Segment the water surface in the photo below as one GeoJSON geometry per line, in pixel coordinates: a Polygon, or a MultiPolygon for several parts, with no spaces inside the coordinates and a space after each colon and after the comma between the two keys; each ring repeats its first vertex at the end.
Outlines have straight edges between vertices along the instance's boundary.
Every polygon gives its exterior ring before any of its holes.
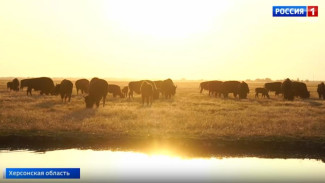
{"type": "Polygon", "coordinates": [[[81,180],[6,180],[0,179],[0,182],[102,182],[305,182],[325,182],[325,163],[319,160],[311,159],[294,159],[243,157],[183,157],[166,150],[162,150],[150,153],[146,153],[127,151],[95,150],[87,150],[69,149],[65,150],[60,150],[41,152],[22,150],[17,151],[0,150],[0,161],[1,177],[3,177],[3,169],[9,168],[81,168],[81,180]]]}

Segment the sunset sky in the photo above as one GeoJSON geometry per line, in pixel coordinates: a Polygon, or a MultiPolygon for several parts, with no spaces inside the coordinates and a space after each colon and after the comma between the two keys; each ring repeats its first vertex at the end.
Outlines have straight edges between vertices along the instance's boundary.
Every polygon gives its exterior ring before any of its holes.
{"type": "Polygon", "coordinates": [[[179,78],[194,79],[219,79],[224,80],[265,78],[282,79],[287,77],[305,79],[325,80],[325,12],[325,0],[283,0],[279,1],[269,0],[195,0],[116,0],[112,1],[88,0],[1,0],[0,5],[0,77],[12,76],[17,77],[35,77],[39,76],[62,77],[91,77],[151,79],[179,78]],[[315,18],[301,17],[272,17],[272,9],[273,5],[319,5],[319,17],[315,18]]]}

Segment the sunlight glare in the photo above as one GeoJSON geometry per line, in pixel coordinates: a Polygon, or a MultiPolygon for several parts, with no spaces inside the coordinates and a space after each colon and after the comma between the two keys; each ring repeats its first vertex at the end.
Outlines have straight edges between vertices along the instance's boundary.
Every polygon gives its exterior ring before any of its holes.
{"type": "Polygon", "coordinates": [[[106,5],[107,9],[107,16],[125,29],[131,32],[135,31],[140,34],[162,37],[185,37],[192,34],[208,32],[212,27],[214,23],[220,19],[221,14],[226,11],[228,3],[227,1],[188,1],[184,0],[174,1],[158,1],[142,0],[140,1],[118,1],[110,2],[106,5]]]}

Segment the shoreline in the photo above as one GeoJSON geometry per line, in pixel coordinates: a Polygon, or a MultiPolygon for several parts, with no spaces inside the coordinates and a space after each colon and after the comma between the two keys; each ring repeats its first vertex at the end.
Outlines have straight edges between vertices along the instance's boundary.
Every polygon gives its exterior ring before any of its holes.
{"type": "Polygon", "coordinates": [[[129,136],[118,136],[108,135],[71,133],[67,134],[31,134],[26,135],[11,133],[0,135],[0,150],[29,150],[39,152],[70,149],[93,150],[131,151],[149,154],[157,153],[157,150],[167,150],[173,154],[184,157],[250,157],[273,158],[300,158],[319,159],[325,162],[325,139],[321,137],[290,137],[268,136],[232,138],[230,137],[219,137],[212,139],[176,137],[129,136]]]}

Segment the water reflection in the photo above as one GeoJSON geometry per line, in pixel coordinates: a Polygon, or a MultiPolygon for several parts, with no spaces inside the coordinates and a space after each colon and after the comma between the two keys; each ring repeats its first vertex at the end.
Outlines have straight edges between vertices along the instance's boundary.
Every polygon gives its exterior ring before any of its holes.
{"type": "MultiPolygon", "coordinates": [[[[177,182],[269,182],[325,182],[325,164],[321,161],[310,159],[281,159],[249,158],[223,158],[219,157],[201,158],[188,158],[180,156],[168,150],[156,150],[149,154],[127,151],[113,151],[107,150],[103,151],[85,150],[70,149],[68,150],[60,150],[37,153],[30,151],[0,151],[0,169],[12,167],[26,167],[77,168],[81,167],[81,180],[72,180],[66,181],[58,180],[54,181],[34,180],[26,181],[0,180],[0,182],[135,182],[177,182]]],[[[3,176],[1,170],[1,178],[3,176]]]]}

